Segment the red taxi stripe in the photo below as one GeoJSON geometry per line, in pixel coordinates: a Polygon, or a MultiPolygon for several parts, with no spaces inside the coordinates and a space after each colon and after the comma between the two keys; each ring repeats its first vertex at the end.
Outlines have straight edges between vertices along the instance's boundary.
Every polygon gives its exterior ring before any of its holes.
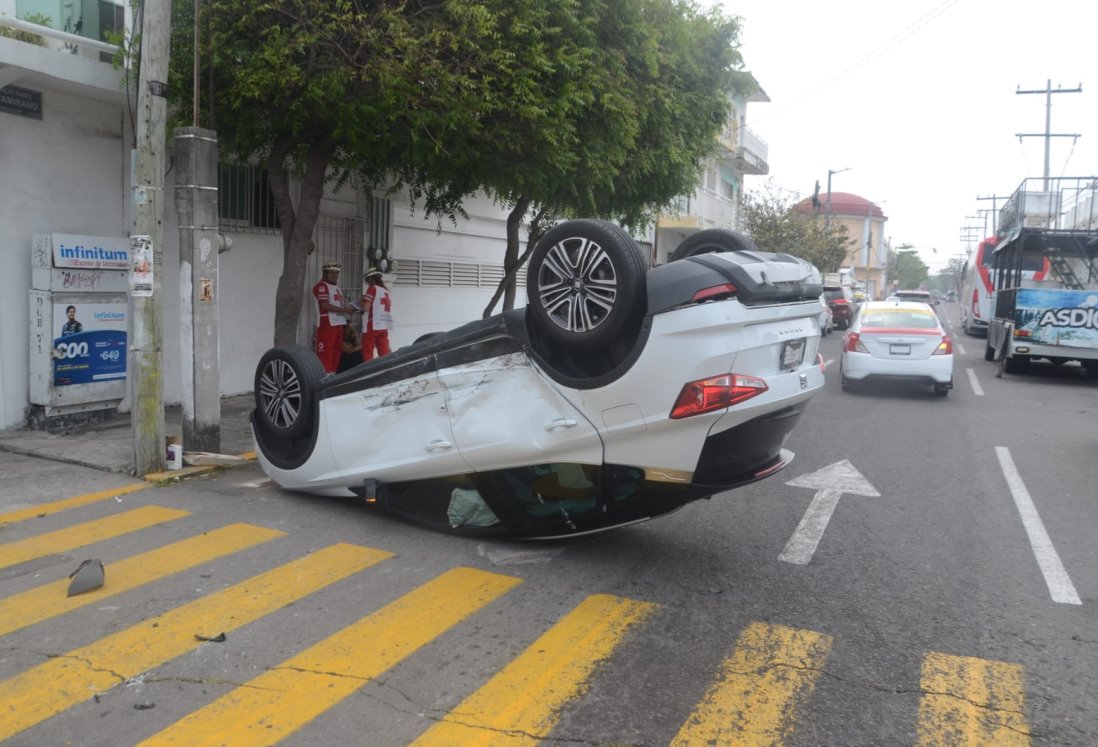
{"type": "Polygon", "coordinates": [[[890,327],[861,327],[861,334],[910,334],[934,336],[942,336],[941,330],[936,329],[914,328],[890,327]]]}

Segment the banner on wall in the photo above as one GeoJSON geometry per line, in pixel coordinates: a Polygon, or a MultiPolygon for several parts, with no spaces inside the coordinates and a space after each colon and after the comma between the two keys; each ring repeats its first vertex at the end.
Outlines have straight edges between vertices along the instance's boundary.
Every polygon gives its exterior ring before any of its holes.
{"type": "Polygon", "coordinates": [[[55,387],[123,379],[126,375],[127,347],[127,303],[114,301],[110,302],[82,302],[78,304],[54,304],[53,315],[55,322],[53,349],[53,382],[55,387]]]}

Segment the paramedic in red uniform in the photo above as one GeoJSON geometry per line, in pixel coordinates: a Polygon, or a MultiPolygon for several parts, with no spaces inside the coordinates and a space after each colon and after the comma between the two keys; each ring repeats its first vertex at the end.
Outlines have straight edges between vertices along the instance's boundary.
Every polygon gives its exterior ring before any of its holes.
{"type": "Polygon", "coordinates": [[[381,271],[376,268],[370,268],[364,278],[369,285],[362,299],[363,326],[362,343],[362,356],[364,361],[370,361],[374,356],[375,346],[379,357],[391,353],[388,335],[393,326],[391,295],[384,283],[381,271]]]}
{"type": "Polygon", "coordinates": [[[338,367],[342,348],[343,328],[348,323],[348,316],[356,312],[353,308],[346,305],[338,282],[341,266],[336,263],[325,263],[322,268],[322,280],[313,287],[312,291],[317,303],[316,352],[326,372],[335,373],[338,367]]]}

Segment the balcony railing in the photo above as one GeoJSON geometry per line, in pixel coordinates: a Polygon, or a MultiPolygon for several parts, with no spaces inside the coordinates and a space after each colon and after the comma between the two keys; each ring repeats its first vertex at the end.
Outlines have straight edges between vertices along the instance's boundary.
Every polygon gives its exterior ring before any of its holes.
{"type": "Polygon", "coordinates": [[[28,43],[67,54],[75,55],[109,64],[113,56],[120,49],[115,45],[71,33],[32,23],[6,15],[0,15],[0,28],[5,28],[13,32],[20,32],[17,37],[15,33],[11,34],[12,39],[22,37],[28,43]]]}
{"type": "Polygon", "coordinates": [[[737,169],[745,174],[758,175],[766,175],[769,171],[768,160],[768,144],[748,127],[744,126],[728,126],[719,136],[719,141],[726,151],[731,154],[731,159],[737,169]]]}

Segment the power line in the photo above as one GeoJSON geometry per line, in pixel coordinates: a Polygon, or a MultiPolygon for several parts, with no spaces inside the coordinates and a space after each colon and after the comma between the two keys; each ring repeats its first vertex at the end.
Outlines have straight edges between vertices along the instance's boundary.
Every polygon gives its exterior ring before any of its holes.
{"type": "Polygon", "coordinates": [[[794,98],[787,104],[769,109],[766,113],[760,116],[752,116],[755,122],[785,111],[804,103],[856,72],[895,47],[935,19],[961,0],[945,0],[935,7],[862,57],[820,86],[794,98]]]}

